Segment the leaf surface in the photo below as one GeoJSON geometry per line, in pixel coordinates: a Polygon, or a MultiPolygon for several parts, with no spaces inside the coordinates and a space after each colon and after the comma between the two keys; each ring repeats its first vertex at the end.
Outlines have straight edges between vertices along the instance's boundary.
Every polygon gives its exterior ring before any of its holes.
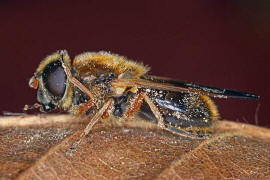
{"type": "Polygon", "coordinates": [[[67,115],[52,115],[44,116],[4,117],[0,119],[0,164],[1,162],[0,175],[1,179],[81,179],[186,179],[223,179],[227,178],[236,179],[270,179],[270,130],[254,126],[226,121],[218,121],[214,126],[214,131],[213,135],[205,139],[193,139],[172,134],[157,128],[150,127],[146,128],[137,127],[136,123],[132,125],[120,126],[103,123],[95,125],[89,134],[83,139],[81,143],[72,154],[68,153],[71,146],[79,137],[87,122],[75,119],[67,115]]]}

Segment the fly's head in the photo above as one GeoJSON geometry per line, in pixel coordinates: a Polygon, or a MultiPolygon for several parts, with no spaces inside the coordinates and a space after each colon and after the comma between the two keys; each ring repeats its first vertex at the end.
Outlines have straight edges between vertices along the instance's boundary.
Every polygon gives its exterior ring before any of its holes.
{"type": "Polygon", "coordinates": [[[62,65],[63,62],[67,68],[71,69],[71,62],[69,56],[65,50],[61,50],[47,57],[41,62],[33,76],[28,83],[31,88],[37,89],[37,100],[40,107],[40,111],[45,112],[51,111],[56,108],[60,108],[67,109],[71,106],[72,100],[72,86],[69,82],[67,76],[62,65]]]}

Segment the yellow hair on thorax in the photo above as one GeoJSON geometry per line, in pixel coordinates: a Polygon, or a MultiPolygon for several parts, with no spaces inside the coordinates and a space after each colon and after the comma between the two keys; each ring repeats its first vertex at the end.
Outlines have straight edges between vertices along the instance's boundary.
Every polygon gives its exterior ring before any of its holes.
{"type": "Polygon", "coordinates": [[[122,56],[120,56],[116,54],[112,54],[108,52],[101,51],[96,53],[92,52],[86,52],[75,57],[73,64],[78,70],[87,71],[91,71],[95,72],[101,69],[102,69],[113,72],[114,73],[118,76],[122,74],[126,73],[128,78],[138,78],[143,75],[151,69],[147,66],[145,66],[141,63],[138,63],[134,61],[129,60],[126,58],[122,56]],[[90,69],[83,69],[87,67],[90,69]]]}

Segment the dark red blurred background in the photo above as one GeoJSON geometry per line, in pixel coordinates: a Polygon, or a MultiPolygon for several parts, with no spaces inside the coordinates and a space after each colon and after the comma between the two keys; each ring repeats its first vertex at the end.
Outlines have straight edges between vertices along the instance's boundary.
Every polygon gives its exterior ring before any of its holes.
{"type": "Polygon", "coordinates": [[[258,124],[269,128],[268,114],[270,102],[269,89],[269,62],[270,55],[269,51],[270,35],[270,2],[249,0],[219,1],[160,1],[152,0],[146,1],[102,1],[98,0],[80,1],[65,0],[61,1],[25,1],[19,0],[15,1],[0,0],[0,21],[1,95],[0,111],[21,112],[24,104],[35,104],[35,91],[28,87],[28,82],[40,61],[47,55],[60,49],[67,49],[71,57],[83,52],[105,50],[124,55],[132,59],[143,62],[152,67],[152,74],[218,87],[234,89],[253,92],[261,96],[259,101],[252,101],[233,99],[222,100],[216,99],[222,118],[255,124],[255,113],[258,108],[258,124]]]}

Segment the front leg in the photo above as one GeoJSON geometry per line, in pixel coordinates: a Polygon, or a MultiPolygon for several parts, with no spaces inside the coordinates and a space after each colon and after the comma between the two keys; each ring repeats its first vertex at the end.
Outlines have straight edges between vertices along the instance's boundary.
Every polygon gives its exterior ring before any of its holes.
{"type": "Polygon", "coordinates": [[[89,133],[92,128],[104,114],[109,113],[110,116],[110,114],[109,110],[112,108],[113,104],[113,99],[110,98],[103,106],[94,116],[90,121],[84,130],[81,134],[79,138],[79,140],[72,144],[72,146],[70,148],[68,153],[71,154],[72,154],[72,153],[81,142],[84,137],[88,134],[89,134],[89,133]]]}
{"type": "Polygon", "coordinates": [[[94,98],[95,99],[93,94],[80,82],[75,78],[72,75],[69,68],[66,65],[63,60],[61,60],[62,66],[70,83],[71,83],[78,88],[88,96],[89,96],[91,101],[94,102],[94,98]]]}
{"type": "Polygon", "coordinates": [[[70,110],[72,114],[74,114],[76,116],[80,116],[84,114],[91,108],[93,104],[91,99],[89,100],[88,101],[77,106],[76,106],[70,110]]]}

